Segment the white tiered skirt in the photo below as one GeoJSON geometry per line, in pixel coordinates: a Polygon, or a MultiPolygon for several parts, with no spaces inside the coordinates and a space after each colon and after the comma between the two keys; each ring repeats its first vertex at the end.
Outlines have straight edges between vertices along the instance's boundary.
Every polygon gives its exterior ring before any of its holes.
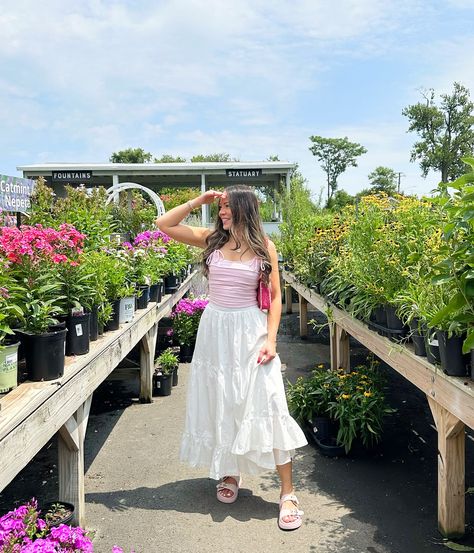
{"type": "Polygon", "coordinates": [[[257,365],[258,354],[267,337],[267,316],[258,307],[238,308],[225,308],[209,304],[202,315],[188,382],[186,420],[181,446],[180,459],[195,467],[207,467],[211,478],[218,479],[226,475],[257,474],[290,461],[295,449],[307,444],[304,434],[293,418],[289,415],[281,372],[281,363],[279,357],[266,364],[257,365]]]}

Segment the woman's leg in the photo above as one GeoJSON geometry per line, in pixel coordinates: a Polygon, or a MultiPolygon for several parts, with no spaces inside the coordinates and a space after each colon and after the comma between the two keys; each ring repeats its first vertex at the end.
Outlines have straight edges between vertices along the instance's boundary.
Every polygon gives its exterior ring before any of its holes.
{"type": "MultiPolygon", "coordinates": [[[[280,497],[287,494],[293,494],[294,492],[293,484],[292,479],[292,463],[291,461],[282,465],[276,465],[277,470],[280,478],[281,484],[281,490],[280,497]]],[[[282,508],[292,509],[296,508],[295,504],[291,501],[285,501],[282,506],[282,508]]],[[[298,517],[291,515],[283,517],[283,522],[293,522],[298,517]]]]}

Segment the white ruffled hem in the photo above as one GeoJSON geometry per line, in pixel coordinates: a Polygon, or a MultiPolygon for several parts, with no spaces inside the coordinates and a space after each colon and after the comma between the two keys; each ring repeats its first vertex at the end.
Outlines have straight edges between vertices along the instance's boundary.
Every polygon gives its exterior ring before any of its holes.
{"type": "Polygon", "coordinates": [[[290,461],[296,448],[305,446],[307,442],[303,432],[294,420],[289,416],[279,417],[262,417],[243,421],[233,443],[215,445],[211,435],[194,435],[185,431],[182,439],[180,456],[181,461],[189,463],[192,467],[208,467],[210,477],[216,479],[228,475],[249,474],[256,475],[268,470],[275,470],[277,464],[284,464],[290,461]]]}
{"type": "Polygon", "coordinates": [[[200,437],[190,435],[185,433],[182,440],[180,456],[181,461],[187,463],[194,468],[203,467],[209,469],[209,477],[217,480],[228,475],[237,475],[244,474],[257,475],[268,470],[274,470],[276,466],[275,458],[282,460],[280,464],[284,464],[289,461],[294,454],[294,450],[285,451],[277,450],[273,450],[269,452],[253,451],[249,451],[244,455],[240,455],[233,452],[231,444],[220,446],[212,446],[200,437]]]}

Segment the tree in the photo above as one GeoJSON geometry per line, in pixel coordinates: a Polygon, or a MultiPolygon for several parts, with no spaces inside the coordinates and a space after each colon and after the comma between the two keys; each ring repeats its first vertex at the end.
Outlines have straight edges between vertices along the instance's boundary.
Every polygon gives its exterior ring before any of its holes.
{"type": "Polygon", "coordinates": [[[347,192],[345,190],[339,189],[334,194],[330,201],[328,201],[327,207],[336,211],[340,211],[344,206],[354,204],[355,198],[347,192]]]}
{"type": "Polygon", "coordinates": [[[420,165],[424,178],[430,170],[440,171],[442,183],[451,181],[464,173],[462,157],[471,155],[474,147],[474,118],[473,113],[474,105],[470,100],[469,90],[459,83],[455,82],[453,86],[453,93],[441,95],[441,102],[439,107],[435,105],[435,94],[433,89],[421,92],[425,101],[404,108],[402,114],[408,118],[410,123],[408,132],[417,132],[422,140],[415,143],[411,152],[411,161],[420,160],[420,165]]]}
{"type": "Polygon", "coordinates": [[[394,195],[397,191],[397,173],[393,169],[386,167],[382,166],[378,166],[375,170],[371,172],[368,176],[369,181],[372,188],[372,192],[384,192],[389,195],[394,195]]]}
{"type": "Polygon", "coordinates": [[[309,149],[317,158],[321,162],[321,166],[327,176],[328,204],[337,189],[337,179],[349,166],[356,167],[357,165],[356,158],[367,152],[366,148],[357,143],[350,142],[347,137],[342,138],[324,138],[320,136],[309,136],[313,144],[309,149]]]}
{"type": "Polygon", "coordinates": [[[239,161],[236,159],[232,159],[229,153],[215,153],[214,154],[204,155],[196,155],[191,158],[191,162],[224,162],[239,161]]]}
{"type": "Polygon", "coordinates": [[[161,158],[154,158],[154,163],[184,163],[187,161],[186,158],[183,158],[179,156],[174,156],[166,154],[163,154],[161,158]]]}
{"type": "Polygon", "coordinates": [[[152,153],[146,152],[141,148],[127,148],[129,149],[122,150],[118,152],[114,152],[109,159],[112,163],[149,163],[152,159],[152,153]]]}

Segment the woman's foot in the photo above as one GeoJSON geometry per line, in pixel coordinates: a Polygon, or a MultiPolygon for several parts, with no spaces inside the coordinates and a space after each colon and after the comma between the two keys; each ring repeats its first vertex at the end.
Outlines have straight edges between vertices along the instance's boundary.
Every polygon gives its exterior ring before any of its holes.
{"type": "Polygon", "coordinates": [[[298,509],[299,502],[294,493],[289,493],[287,494],[282,494],[280,500],[280,510],[278,524],[281,529],[288,530],[293,530],[299,528],[302,523],[302,516],[304,512],[298,509]]]}
{"type": "Polygon", "coordinates": [[[241,478],[238,476],[225,476],[217,485],[217,499],[222,502],[229,504],[234,502],[237,500],[239,488],[241,484],[241,478]]]}

